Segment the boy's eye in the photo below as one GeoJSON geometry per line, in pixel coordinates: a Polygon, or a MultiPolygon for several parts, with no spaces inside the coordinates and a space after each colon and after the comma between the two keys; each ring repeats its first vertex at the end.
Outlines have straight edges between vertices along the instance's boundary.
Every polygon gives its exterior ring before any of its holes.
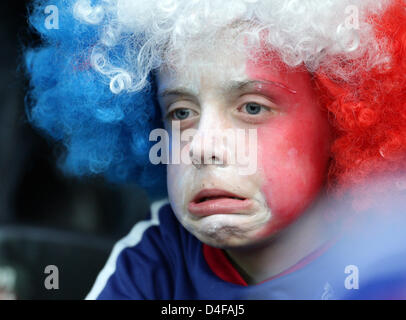
{"type": "Polygon", "coordinates": [[[269,110],[269,108],[257,103],[253,102],[249,102],[249,103],[244,104],[241,111],[250,115],[256,115],[260,113],[262,112],[260,111],[265,111],[269,110]]]}
{"type": "Polygon", "coordinates": [[[244,108],[247,113],[253,115],[260,113],[263,107],[263,106],[260,105],[256,103],[249,103],[245,104],[244,108]]]}
{"type": "Polygon", "coordinates": [[[184,108],[180,108],[171,112],[169,116],[173,119],[178,120],[184,120],[194,115],[193,111],[190,109],[184,108]]]}

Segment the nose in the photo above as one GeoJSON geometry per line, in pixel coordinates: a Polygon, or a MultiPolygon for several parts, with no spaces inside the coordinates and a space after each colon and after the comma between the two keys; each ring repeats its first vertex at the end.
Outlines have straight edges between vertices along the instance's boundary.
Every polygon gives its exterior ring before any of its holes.
{"type": "Polygon", "coordinates": [[[192,164],[197,168],[201,168],[210,165],[214,165],[224,167],[228,165],[229,153],[229,142],[224,135],[227,130],[225,125],[219,120],[219,116],[217,114],[217,120],[215,115],[202,115],[200,121],[199,126],[189,146],[189,154],[192,164]]]}
{"type": "Polygon", "coordinates": [[[194,137],[191,143],[189,151],[189,155],[191,159],[191,163],[198,169],[208,165],[215,165],[223,167],[226,165],[225,161],[226,157],[222,151],[224,149],[220,146],[216,146],[215,138],[212,136],[211,138],[206,135],[200,136],[194,137]]]}

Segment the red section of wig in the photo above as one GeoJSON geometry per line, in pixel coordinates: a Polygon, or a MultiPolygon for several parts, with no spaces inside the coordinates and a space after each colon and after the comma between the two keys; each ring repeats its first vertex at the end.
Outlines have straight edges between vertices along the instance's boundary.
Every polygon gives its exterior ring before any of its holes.
{"type": "Polygon", "coordinates": [[[322,104],[326,107],[329,113],[329,119],[332,124],[335,138],[331,149],[332,157],[328,178],[330,186],[341,188],[359,184],[375,174],[384,173],[405,169],[406,165],[406,64],[405,56],[406,50],[406,5],[404,0],[395,0],[382,16],[371,16],[374,25],[377,42],[392,58],[383,68],[381,65],[368,70],[358,67],[364,63],[365,59],[348,61],[341,57],[335,57],[338,66],[348,74],[355,68],[364,71],[358,72],[348,81],[329,77],[327,70],[321,70],[315,74],[316,87],[320,95],[322,104]]]}

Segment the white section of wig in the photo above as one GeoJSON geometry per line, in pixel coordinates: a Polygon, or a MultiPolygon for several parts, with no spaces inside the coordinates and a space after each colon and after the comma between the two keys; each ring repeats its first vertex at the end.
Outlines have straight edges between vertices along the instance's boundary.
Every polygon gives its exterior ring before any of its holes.
{"type": "Polygon", "coordinates": [[[91,5],[91,1],[89,0],[78,0],[75,4],[73,8],[73,12],[75,17],[79,20],[86,23],[91,24],[98,24],[103,20],[104,16],[104,11],[103,7],[99,6],[96,6],[92,7],[91,5]]]}
{"type": "Polygon", "coordinates": [[[368,16],[373,13],[380,13],[386,6],[389,0],[144,0],[102,0],[100,5],[91,7],[90,0],[77,0],[74,10],[75,17],[84,23],[100,24],[103,30],[100,34],[99,46],[94,49],[91,57],[92,65],[95,69],[110,79],[110,89],[115,93],[141,90],[148,85],[148,76],[151,71],[165,64],[170,65],[185,62],[192,51],[197,52],[211,48],[216,48],[216,37],[229,26],[236,26],[244,40],[244,48],[248,53],[247,46],[258,47],[262,35],[267,48],[277,51],[284,62],[293,67],[304,64],[311,73],[323,66],[341,78],[349,77],[329,64],[329,57],[340,54],[353,58],[365,57],[364,67],[368,68],[388,62],[388,57],[383,49],[385,45],[377,43],[368,16]],[[126,49],[121,66],[112,66],[109,61],[109,50],[119,43],[126,49]],[[359,24],[357,29],[348,27],[349,6],[358,10],[359,24]]]}

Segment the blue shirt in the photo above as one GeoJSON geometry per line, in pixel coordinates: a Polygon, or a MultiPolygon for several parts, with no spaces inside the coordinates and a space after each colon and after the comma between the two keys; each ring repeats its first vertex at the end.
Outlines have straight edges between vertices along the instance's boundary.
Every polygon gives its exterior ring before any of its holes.
{"type": "Polygon", "coordinates": [[[362,266],[364,261],[356,254],[351,254],[347,245],[334,244],[324,253],[295,271],[256,285],[246,286],[229,282],[222,279],[211,269],[203,253],[203,244],[180,224],[174,214],[167,200],[152,204],[150,219],[137,223],[129,234],[116,244],[106,265],[99,275],[87,299],[223,299],[228,300],[251,299],[337,299],[346,296],[350,289],[353,297],[359,284],[348,278],[350,276],[358,276],[358,274],[351,275],[351,270],[348,266],[359,268],[358,272],[362,274],[362,266]]]}

